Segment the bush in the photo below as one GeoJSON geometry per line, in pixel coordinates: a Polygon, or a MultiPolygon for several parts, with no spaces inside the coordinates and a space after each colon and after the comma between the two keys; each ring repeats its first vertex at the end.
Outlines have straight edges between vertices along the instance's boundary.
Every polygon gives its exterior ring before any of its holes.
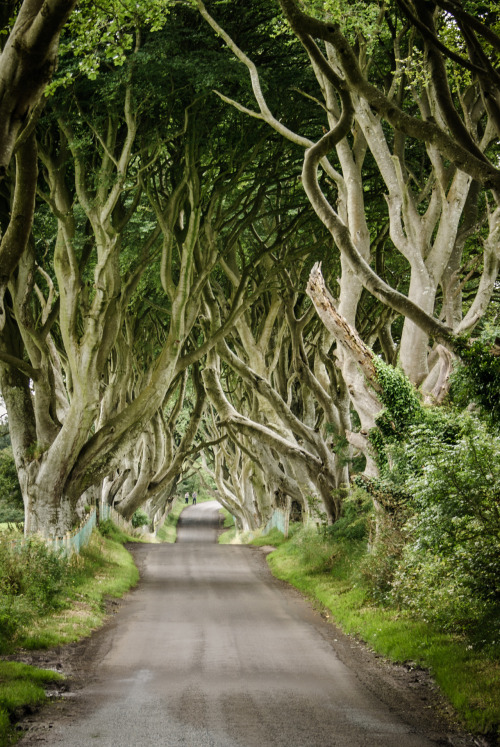
{"type": "Polygon", "coordinates": [[[14,639],[17,633],[22,630],[22,627],[30,623],[34,614],[31,606],[25,598],[2,592],[0,592],[0,654],[8,651],[11,643],[14,639]]]}
{"type": "Polygon", "coordinates": [[[145,512],[141,510],[136,510],[132,517],[132,527],[136,528],[149,525],[150,521],[149,516],[145,512]]]}
{"type": "Polygon", "coordinates": [[[0,535],[0,650],[5,650],[9,642],[31,618],[35,614],[41,614],[60,606],[58,596],[71,572],[70,561],[48,549],[43,542],[36,540],[13,540],[9,533],[0,535]]]}
{"type": "Polygon", "coordinates": [[[368,537],[373,511],[373,503],[368,493],[364,490],[360,488],[355,488],[343,499],[341,514],[340,518],[332,525],[325,527],[324,531],[327,537],[338,540],[361,540],[368,537]]]}
{"type": "Polygon", "coordinates": [[[464,338],[461,347],[461,362],[456,368],[452,377],[451,397],[460,407],[467,407],[470,403],[474,403],[480,407],[484,416],[497,427],[500,425],[500,356],[492,355],[491,351],[494,344],[498,345],[500,331],[498,327],[486,327],[480,337],[474,341],[464,338]]]}
{"type": "Polygon", "coordinates": [[[24,521],[24,506],[11,447],[0,450],[0,523],[4,523],[11,522],[16,523],[24,521]]]}
{"type": "MultiPolygon", "coordinates": [[[[400,371],[376,360],[377,376],[383,389],[381,397],[385,407],[369,437],[376,450],[380,476],[377,480],[357,479],[380,507],[374,516],[377,523],[376,540],[361,569],[374,600],[388,603],[435,621],[451,632],[465,633],[483,645],[500,639],[500,515],[498,508],[500,489],[500,439],[497,428],[499,420],[500,358],[491,355],[492,333],[471,344],[463,344],[464,363],[454,377],[454,398],[463,406],[473,401],[483,408],[484,418],[450,407],[423,407],[410,383],[400,371]]],[[[339,537],[344,531],[341,518],[339,537]]]]}
{"type": "Polygon", "coordinates": [[[100,522],[99,527],[99,533],[104,537],[112,540],[120,544],[123,544],[127,542],[132,540],[132,538],[124,532],[116,525],[109,519],[100,522]]]}
{"type": "Polygon", "coordinates": [[[500,612],[500,515],[498,511],[498,497],[500,493],[500,437],[489,430],[485,423],[468,413],[432,408],[423,412],[421,422],[409,427],[407,440],[401,444],[386,445],[387,461],[381,482],[407,494],[406,506],[407,516],[402,528],[405,543],[394,565],[389,585],[387,574],[382,583],[373,578],[375,587],[403,608],[418,611],[427,619],[439,620],[446,629],[474,635],[479,627],[483,628],[481,642],[499,640],[500,625],[491,623],[500,612]]]}

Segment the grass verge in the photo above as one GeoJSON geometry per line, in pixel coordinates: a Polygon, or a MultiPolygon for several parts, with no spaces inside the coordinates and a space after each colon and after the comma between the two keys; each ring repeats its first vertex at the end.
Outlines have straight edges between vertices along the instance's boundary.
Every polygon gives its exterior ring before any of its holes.
{"type": "Polygon", "coordinates": [[[104,537],[95,531],[89,544],[75,560],[76,572],[71,576],[70,586],[63,590],[61,602],[62,609],[34,620],[29,627],[18,639],[15,643],[26,649],[48,648],[73,642],[89,635],[102,624],[106,615],[104,602],[106,597],[119,598],[138,582],[139,575],[131,555],[120,543],[133,539],[114,526],[110,536],[104,537]]]}
{"type": "Polygon", "coordinates": [[[466,639],[446,633],[437,625],[393,608],[378,606],[370,601],[367,584],[363,579],[363,565],[366,561],[366,545],[362,542],[350,542],[334,543],[323,538],[315,529],[295,527],[288,541],[279,532],[255,539],[251,544],[273,544],[278,548],[268,556],[269,565],[275,576],[290,583],[310,597],[320,601],[330,612],[334,621],[346,633],[358,636],[379,654],[398,662],[412,662],[430,671],[444,694],[454,707],[468,729],[480,734],[498,737],[500,722],[500,662],[487,656],[485,652],[473,648],[466,639]]]}
{"type": "Polygon", "coordinates": [[[224,517],[224,521],[223,525],[224,531],[219,535],[218,540],[218,544],[233,544],[237,536],[237,529],[234,522],[234,518],[226,508],[220,508],[220,514],[224,517]]]}
{"type": "Polygon", "coordinates": [[[160,541],[168,543],[175,543],[177,536],[177,525],[181,512],[186,506],[184,498],[177,497],[173,502],[171,511],[166,518],[161,528],[157,532],[157,537],[160,541]]]}
{"type": "Polygon", "coordinates": [[[63,679],[62,675],[54,671],[40,669],[21,663],[0,661],[0,747],[15,743],[16,737],[10,724],[28,707],[38,706],[46,700],[45,685],[55,681],[63,679]]]}
{"type": "MultiPolygon", "coordinates": [[[[9,646],[4,642],[4,651],[13,651],[17,647],[33,650],[67,644],[81,639],[102,625],[106,615],[105,600],[109,597],[120,597],[138,582],[139,574],[131,556],[121,543],[132,539],[107,521],[103,527],[106,537],[94,531],[89,545],[79,555],[72,558],[69,572],[62,587],[52,601],[52,611],[39,614],[35,609],[31,610],[26,623],[19,627],[9,646]]],[[[45,698],[44,684],[62,678],[58,673],[14,662],[0,661],[0,747],[14,743],[16,737],[12,724],[22,713],[24,708],[42,703],[45,698]]]]}

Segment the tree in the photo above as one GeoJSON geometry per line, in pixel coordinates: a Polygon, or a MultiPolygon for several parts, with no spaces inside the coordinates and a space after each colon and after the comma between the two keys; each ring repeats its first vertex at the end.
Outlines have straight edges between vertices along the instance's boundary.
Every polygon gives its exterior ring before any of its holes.
{"type": "MultiPolygon", "coordinates": [[[[37,244],[30,244],[9,287],[10,313],[4,337],[2,389],[9,412],[13,447],[26,506],[26,530],[58,535],[73,526],[78,500],[105,479],[105,494],[119,500],[118,507],[128,517],[145,501],[167,498],[190,446],[203,410],[204,392],[196,377],[196,364],[225,335],[248,302],[243,295],[260,257],[246,267],[222,325],[214,331],[200,321],[206,286],[219,261],[232,250],[261,208],[265,191],[251,164],[265,148],[259,132],[248,133],[248,149],[236,150],[242,134],[228,122],[220,124],[218,107],[203,108],[203,117],[197,115],[204,97],[185,85],[182,66],[164,67],[161,37],[152,35],[148,45],[140,48],[139,43],[125,66],[102,75],[98,90],[85,80],[53,101],[39,138],[43,182],[38,191],[51,213],[43,225],[56,235],[41,259],[37,244]],[[180,443],[175,443],[173,430],[178,409],[182,406],[182,385],[187,367],[195,367],[192,379],[198,392],[190,423],[180,443]],[[168,79],[176,94],[175,105],[166,110],[160,84],[168,79]],[[154,320],[143,312],[150,301],[164,313],[154,320]],[[161,332],[149,350],[145,342],[158,324],[161,332]],[[209,128],[220,137],[220,148],[205,136],[209,128]],[[134,313],[147,324],[145,329],[134,321],[134,313]]],[[[169,44],[178,27],[162,38],[169,44]]],[[[181,19],[189,25],[197,15],[181,19]]]]}
{"type": "Polygon", "coordinates": [[[12,156],[16,153],[15,168],[15,188],[11,212],[3,229],[0,244],[0,330],[5,324],[4,296],[7,284],[28,242],[34,212],[37,166],[33,130],[43,104],[42,96],[55,70],[60,32],[76,4],[76,0],[57,0],[47,3],[42,0],[23,0],[16,17],[18,2],[5,2],[2,12],[4,27],[12,23],[0,57],[0,181],[6,178],[12,156]]]}
{"type": "MultiPolygon", "coordinates": [[[[262,88],[261,75],[253,61],[213,19],[199,0],[198,10],[249,70],[257,111],[221,93],[221,97],[254,118],[264,120],[279,133],[305,149],[302,180],[309,201],[339,248],[342,266],[338,303],[316,295],[316,301],[335,310],[352,341],[356,338],[357,310],[363,287],[404,320],[399,352],[401,364],[416,384],[421,384],[431,397],[439,399],[446,393],[451,361],[449,350],[460,351],[457,335],[478,323],[492,294],[498,271],[498,207],[495,190],[486,194],[483,187],[494,187],[499,180],[494,157],[489,160],[484,153],[494,153],[494,111],[484,106],[481,96],[485,90],[467,78],[456,84],[455,96],[462,106],[470,143],[456,144],[443,116],[433,119],[441,104],[435,60],[415,30],[402,25],[394,7],[370,16],[369,25],[360,18],[349,27],[335,4],[314,4],[319,19],[300,10],[293,0],[285,0],[280,4],[290,26],[305,48],[317,79],[318,94],[305,90],[305,95],[322,107],[327,114],[323,137],[310,138],[286,126],[282,116],[273,113],[262,88]],[[364,179],[368,153],[387,191],[386,220],[391,247],[402,254],[409,269],[408,296],[390,285],[377,267],[372,267],[372,250],[380,241],[366,221],[364,179]],[[481,238],[483,244],[482,271],[472,303],[464,310],[461,293],[468,279],[460,264],[473,236],[481,238]],[[408,71],[403,69],[401,57],[406,44],[408,71]],[[420,154],[420,171],[415,171],[414,154],[420,154]],[[375,41],[388,52],[386,56],[378,51],[375,41]],[[433,340],[432,350],[428,350],[429,337],[433,340]]],[[[337,333],[339,367],[361,421],[361,435],[373,427],[380,404],[359,368],[352,344],[345,347],[337,333]]],[[[386,340],[380,345],[393,356],[389,329],[381,326],[386,340]]],[[[351,440],[359,447],[363,439],[358,434],[351,440]]],[[[369,446],[365,443],[366,457],[370,460],[369,446]]]]}

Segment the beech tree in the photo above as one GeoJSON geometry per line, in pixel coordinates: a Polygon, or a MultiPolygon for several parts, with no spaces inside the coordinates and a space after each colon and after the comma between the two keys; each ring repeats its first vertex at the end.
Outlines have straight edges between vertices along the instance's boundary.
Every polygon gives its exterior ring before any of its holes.
{"type": "Polygon", "coordinates": [[[6,38],[0,56],[0,182],[8,176],[11,159],[15,153],[14,176],[15,187],[10,211],[3,217],[0,238],[0,330],[5,323],[4,297],[7,285],[28,242],[34,212],[37,165],[36,149],[33,130],[43,104],[43,94],[52,77],[56,64],[60,32],[76,4],[76,0],[54,0],[49,3],[39,0],[25,0],[20,4],[16,2],[3,3],[0,18],[6,38]]]}
{"type": "Polygon", "coordinates": [[[276,505],[304,513],[320,512],[335,522],[353,461],[369,476],[377,473],[368,436],[383,405],[374,354],[401,366],[430,402],[444,398],[459,336],[480,325],[497,282],[500,229],[497,88],[493,57],[499,41],[481,14],[473,25],[462,6],[437,3],[432,11],[420,2],[341,7],[334,2],[280,0],[281,15],[274,4],[260,0],[234,20],[223,2],[192,2],[195,7],[107,0],[99,7],[83,1],[71,17],[62,48],[65,56],[37,131],[28,123],[18,137],[11,203],[4,194],[13,218],[4,238],[9,257],[0,352],[0,379],[11,425],[13,450],[26,507],[26,530],[58,535],[73,526],[78,503],[93,497],[112,503],[128,518],[144,504],[152,518],[166,508],[185,469],[197,459],[204,460],[222,500],[245,529],[265,524],[276,505]]]}
{"type": "MultiPolygon", "coordinates": [[[[362,427],[347,436],[356,447],[364,446],[368,465],[372,465],[369,447],[363,435],[369,432],[381,407],[369,358],[373,354],[356,338],[357,309],[364,288],[391,310],[390,323],[400,314],[404,321],[401,339],[393,341],[389,324],[379,328],[378,344],[393,356],[396,343],[399,361],[412,380],[438,402],[446,392],[455,337],[473,328],[482,317],[492,295],[498,271],[499,208],[497,187],[495,106],[486,106],[484,100],[493,90],[467,74],[454,80],[445,65],[454,50],[437,48],[435,28],[451,23],[438,5],[428,26],[429,34],[421,33],[406,4],[406,23],[395,8],[379,8],[375,2],[356,17],[356,6],[350,7],[350,15],[334,3],[306,4],[316,15],[308,15],[292,0],[280,2],[285,18],[305,49],[317,80],[317,88],[302,92],[325,111],[324,135],[312,137],[288,126],[281,112],[270,109],[257,67],[250,57],[217,23],[200,0],[199,11],[249,71],[257,109],[218,92],[222,98],[250,116],[265,121],[281,135],[305,149],[301,180],[311,205],[339,249],[342,270],[337,301],[327,293],[317,267],[308,290],[336,341],[336,359],[362,427]],[[371,259],[379,239],[366,219],[364,180],[368,156],[376,166],[386,194],[386,245],[405,258],[408,292],[404,293],[390,285],[371,259]],[[464,309],[461,293],[471,278],[466,268],[472,253],[481,269],[475,284],[475,294],[464,309]],[[446,91],[441,85],[442,72],[447,72],[446,91]],[[457,142],[456,129],[462,128],[464,134],[457,142]]],[[[487,57],[493,37],[481,23],[474,33],[474,43],[461,45],[472,58],[482,42],[487,57]]],[[[458,46],[464,16],[450,35],[452,46],[458,46]]],[[[463,68],[469,70],[473,62],[465,60],[463,68]]]]}
{"type": "MultiPolygon", "coordinates": [[[[39,247],[31,241],[9,286],[9,314],[3,338],[2,390],[9,414],[13,449],[26,508],[25,531],[60,535],[74,524],[76,505],[85,492],[104,481],[127,481],[127,494],[120,497],[121,509],[127,517],[143,502],[160,494],[176,476],[202,412],[203,394],[201,390],[177,457],[162,411],[179,397],[178,386],[186,369],[196,364],[226,331],[243,308],[247,271],[223,326],[208,338],[201,328],[195,333],[203,289],[218,260],[246,228],[262,201],[263,187],[248,177],[246,189],[236,188],[242,174],[263,146],[262,138],[252,136],[249,149],[221,155],[206,138],[204,128],[216,124],[217,111],[211,121],[197,116],[193,89],[178,95],[175,105],[158,123],[152,115],[155,107],[163,107],[160,88],[148,84],[150,66],[158,62],[151,50],[141,57],[138,35],[137,46],[127,65],[101,79],[99,89],[84,81],[51,107],[39,137],[40,156],[43,164],[39,195],[53,214],[55,241],[41,261],[39,247]],[[129,318],[138,296],[150,294],[154,275],[159,278],[157,306],[163,308],[160,340],[136,371],[129,354],[145,331],[134,327],[129,318]],[[122,467],[136,461],[135,474],[122,467]]],[[[172,71],[164,67],[164,77],[172,79],[172,71]]]]}
{"type": "MultiPolygon", "coordinates": [[[[259,272],[273,277],[272,286],[263,290],[225,338],[209,355],[203,373],[207,395],[212,404],[209,431],[214,444],[210,450],[212,457],[207,463],[217,484],[222,501],[237,518],[241,527],[253,529],[266,523],[276,504],[303,516],[320,512],[331,522],[338,518],[340,507],[340,490],[348,479],[346,453],[340,446],[351,426],[348,395],[326,353],[327,337],[304,291],[312,259],[324,250],[329,235],[311,226],[314,218],[309,211],[293,212],[290,201],[283,198],[283,187],[267,219],[254,226],[254,235],[271,249],[259,272]]],[[[207,308],[214,325],[219,325],[230,290],[214,294],[207,308]]],[[[225,267],[228,282],[236,287],[239,282],[237,262],[228,258],[225,267]]]]}

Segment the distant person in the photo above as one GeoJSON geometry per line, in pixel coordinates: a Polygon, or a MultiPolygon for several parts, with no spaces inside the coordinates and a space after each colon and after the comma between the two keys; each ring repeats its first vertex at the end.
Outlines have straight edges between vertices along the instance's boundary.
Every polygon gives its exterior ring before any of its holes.
{"type": "Polygon", "coordinates": [[[186,492],[185,495],[185,504],[188,504],[190,495],[189,492],[186,492]]]}
{"type": "Polygon", "coordinates": [[[195,490],[192,494],[192,504],[195,505],[197,501],[197,493],[195,490]]]}

